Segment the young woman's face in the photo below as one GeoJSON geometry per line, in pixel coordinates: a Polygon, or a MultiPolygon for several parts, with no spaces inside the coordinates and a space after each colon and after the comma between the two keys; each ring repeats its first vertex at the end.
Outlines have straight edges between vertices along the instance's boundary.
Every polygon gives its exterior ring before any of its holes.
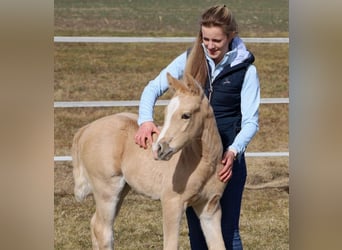
{"type": "Polygon", "coordinates": [[[229,48],[229,44],[232,39],[232,36],[228,36],[224,34],[222,28],[220,27],[215,26],[209,27],[202,26],[201,29],[202,33],[203,43],[208,51],[208,55],[213,59],[216,64],[220,62],[222,59],[225,53],[227,53],[229,48]]]}

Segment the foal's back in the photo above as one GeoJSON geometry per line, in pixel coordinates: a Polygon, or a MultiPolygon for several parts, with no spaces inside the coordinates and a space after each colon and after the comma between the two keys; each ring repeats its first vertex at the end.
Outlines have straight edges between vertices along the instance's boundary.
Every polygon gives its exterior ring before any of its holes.
{"type": "Polygon", "coordinates": [[[163,185],[164,176],[172,171],[169,161],[154,161],[151,149],[144,149],[135,144],[134,140],[134,136],[138,128],[137,121],[137,115],[130,113],[119,113],[99,119],[80,129],[75,138],[78,138],[77,145],[82,145],[77,155],[81,156],[80,160],[87,172],[88,176],[104,176],[102,177],[122,176],[123,180],[132,188],[138,192],[148,196],[154,199],[160,199],[161,188],[163,185]]]}

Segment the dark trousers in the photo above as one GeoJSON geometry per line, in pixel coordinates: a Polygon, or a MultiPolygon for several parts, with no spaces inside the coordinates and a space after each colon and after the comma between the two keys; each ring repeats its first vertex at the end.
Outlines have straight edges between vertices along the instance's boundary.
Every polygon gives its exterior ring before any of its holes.
{"type": "MultiPolygon", "coordinates": [[[[241,204],[242,196],[247,174],[245,160],[243,155],[242,157],[234,162],[232,179],[231,177],[220,200],[222,212],[222,221],[221,219],[222,232],[225,244],[227,250],[242,250],[242,243],[240,238],[239,229],[239,223],[241,204]]],[[[205,240],[200,224],[199,220],[192,207],[188,207],[186,211],[187,220],[189,229],[190,244],[192,250],[208,250],[205,240]]]]}

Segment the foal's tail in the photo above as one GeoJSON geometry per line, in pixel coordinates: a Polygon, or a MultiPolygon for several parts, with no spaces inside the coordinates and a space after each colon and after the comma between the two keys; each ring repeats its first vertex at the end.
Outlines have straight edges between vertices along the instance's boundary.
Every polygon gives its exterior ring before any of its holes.
{"type": "Polygon", "coordinates": [[[92,189],[88,179],[87,176],[86,171],[83,165],[80,155],[80,147],[79,140],[87,126],[86,126],[78,130],[73,139],[72,150],[73,173],[74,183],[75,184],[74,189],[74,193],[76,200],[80,202],[84,200],[85,197],[91,193],[92,193],[92,189]]]}

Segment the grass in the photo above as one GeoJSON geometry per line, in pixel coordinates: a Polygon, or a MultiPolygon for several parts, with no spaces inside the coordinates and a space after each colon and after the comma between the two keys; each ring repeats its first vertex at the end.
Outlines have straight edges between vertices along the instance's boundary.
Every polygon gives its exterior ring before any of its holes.
{"type": "MultiPolygon", "coordinates": [[[[79,43],[71,44],[55,43],[55,70],[54,97],[55,101],[138,100],[145,85],[152,79],[176,56],[190,46],[190,44],[89,44],[79,43]]],[[[192,1],[120,0],[113,1],[55,0],[55,35],[128,36],[194,36],[197,30],[198,15],[207,7],[217,3],[227,3],[223,1],[192,1]]],[[[288,193],[286,189],[277,188],[271,189],[254,190],[246,189],[244,193],[240,223],[241,234],[245,249],[289,249],[288,193]]],[[[83,203],[76,203],[73,197],[72,167],[70,162],[57,162],[55,166],[55,249],[91,249],[89,221],[94,211],[94,203],[91,196],[83,203]]],[[[116,249],[162,249],[161,211],[159,202],[149,200],[131,191],[126,199],[121,212],[114,226],[116,249]]],[[[256,1],[234,0],[228,3],[236,15],[242,37],[263,37],[288,36],[288,1],[260,0],[256,1]]],[[[277,97],[288,97],[288,44],[246,44],[254,54],[261,84],[261,94],[262,98],[277,97]]],[[[288,151],[288,104],[268,104],[260,106],[260,130],[248,147],[248,151],[288,151]]],[[[137,107],[117,107],[115,108],[77,108],[55,109],[55,155],[70,155],[71,139],[78,128],[100,117],[122,111],[137,112],[137,107]]],[[[288,158],[247,158],[248,170],[247,184],[255,185],[288,178],[288,158]]],[[[186,220],[183,221],[180,237],[181,249],[189,249],[186,220]]],[[[155,118],[158,123],[163,123],[163,107],[156,107],[155,118]]],[[[167,94],[164,99],[170,98],[167,94]]]]}
{"type": "Polygon", "coordinates": [[[135,36],[139,35],[148,36],[193,36],[197,31],[197,25],[199,18],[199,14],[205,9],[214,4],[227,4],[235,14],[241,31],[244,35],[253,36],[262,34],[265,36],[286,36],[288,29],[288,0],[264,0],[260,1],[256,0],[250,1],[243,0],[221,1],[201,0],[203,1],[191,0],[176,0],[172,1],[162,0],[146,0],[142,1],[132,0],[117,0],[113,1],[101,0],[97,1],[71,0],[57,0],[54,2],[55,10],[55,35],[79,35],[126,36],[135,36]]]}
{"type": "MultiPolygon", "coordinates": [[[[288,193],[280,189],[246,190],[244,194],[240,223],[241,236],[244,244],[244,248],[254,250],[263,249],[276,250],[289,249],[288,232],[289,228],[288,219],[288,193]]],[[[89,221],[94,211],[94,202],[91,195],[82,203],[76,203],[72,193],[72,181],[71,174],[72,168],[70,164],[57,163],[55,169],[56,188],[55,193],[55,249],[91,249],[89,221]]],[[[114,226],[116,249],[121,250],[148,249],[162,249],[162,230],[161,207],[159,201],[152,201],[132,191],[124,201],[123,206],[114,226]]],[[[264,182],[287,175],[287,167],[288,163],[286,159],[257,160],[248,158],[249,174],[247,183],[257,183],[264,182]]],[[[186,221],[183,217],[180,235],[180,249],[189,249],[188,235],[186,221]]]]}
{"type": "MultiPolygon", "coordinates": [[[[141,92],[148,81],[153,78],[169,63],[178,55],[186,50],[192,44],[96,44],[62,44],[55,44],[55,76],[54,97],[56,101],[76,100],[118,100],[139,99],[141,92]]],[[[288,97],[288,44],[247,44],[248,48],[256,57],[255,65],[257,66],[261,85],[261,91],[262,97],[288,97]]]]}
{"type": "MultiPolygon", "coordinates": [[[[249,206],[244,206],[240,220],[240,224],[241,236],[244,241],[244,249],[259,250],[288,249],[288,236],[284,235],[284,232],[288,231],[288,215],[286,207],[288,207],[288,199],[287,195],[277,190],[254,191],[246,190],[244,194],[244,203],[249,203],[249,206]],[[266,198],[269,202],[267,203],[263,202],[266,198]],[[271,195],[272,200],[268,199],[271,195]]],[[[162,237],[161,208],[158,202],[149,200],[133,192],[127,197],[114,227],[116,250],[162,249],[162,237]]],[[[64,230],[58,230],[55,234],[55,249],[69,249],[80,250],[91,249],[91,245],[89,223],[89,219],[94,211],[93,200],[91,197],[81,204],[75,204],[74,198],[70,195],[65,195],[58,198],[59,203],[55,205],[55,213],[60,215],[55,220],[55,226],[64,230]]],[[[180,238],[180,249],[189,249],[186,220],[183,217],[180,238]]]]}

